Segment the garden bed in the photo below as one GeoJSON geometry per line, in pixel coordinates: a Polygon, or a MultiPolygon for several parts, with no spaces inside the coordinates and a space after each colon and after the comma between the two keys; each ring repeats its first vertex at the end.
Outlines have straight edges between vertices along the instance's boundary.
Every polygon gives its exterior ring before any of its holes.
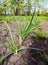
{"type": "MultiPolygon", "coordinates": [[[[37,48],[40,49],[40,51],[37,51],[37,50],[22,50],[18,52],[17,54],[11,54],[3,62],[0,63],[0,65],[48,65],[48,61],[46,61],[46,59],[44,59],[44,57],[43,57],[45,55],[48,56],[48,39],[45,38],[36,38],[32,36],[33,32],[31,32],[24,39],[22,43],[21,47],[25,47],[28,46],[29,47],[37,48]],[[43,56],[42,55],[43,55],[43,56]]],[[[8,31],[7,28],[4,25],[3,26],[2,25],[0,25],[0,41],[2,41],[8,43],[7,39],[10,38],[10,36],[8,31]]],[[[0,44],[0,56],[2,57],[2,56],[6,55],[12,52],[9,49],[7,49],[2,44],[0,44]]],[[[47,33],[48,33],[48,29],[47,29],[48,25],[46,24],[45,23],[47,23],[48,21],[43,21],[45,25],[42,25],[42,29],[46,30],[47,33]]],[[[9,22],[9,25],[11,27],[12,33],[14,32],[13,29],[15,29],[15,26],[13,25],[13,21],[12,22],[9,22]]],[[[17,35],[15,41],[18,43],[18,36],[17,35]]],[[[15,34],[17,34],[17,32],[15,34]]],[[[41,21],[42,22],[42,21],[41,21]]]]}

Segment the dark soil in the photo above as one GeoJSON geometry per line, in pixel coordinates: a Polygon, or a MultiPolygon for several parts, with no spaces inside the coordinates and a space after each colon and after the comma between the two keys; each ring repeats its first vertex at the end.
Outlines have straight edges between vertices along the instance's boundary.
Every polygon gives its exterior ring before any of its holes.
{"type": "MultiPolygon", "coordinates": [[[[12,54],[1,63],[0,64],[1,65],[48,65],[48,62],[39,54],[42,54],[48,56],[48,39],[42,38],[34,38],[32,35],[32,31],[31,33],[27,35],[23,41],[23,42],[21,47],[25,46],[23,47],[27,46],[41,49],[41,51],[31,50],[24,50],[20,51],[16,54],[14,54],[16,55],[12,54]],[[43,50],[42,51],[42,49],[43,49],[43,50]]],[[[8,36],[10,38],[9,32],[8,31],[6,27],[4,26],[5,27],[1,26],[0,27],[0,41],[6,42],[7,43],[8,36]]],[[[10,50],[5,48],[1,43],[0,46],[0,57],[1,57],[11,52],[10,50]]],[[[48,27],[47,23],[46,25],[44,25],[43,24],[42,29],[46,30],[47,31],[48,31],[47,27],[48,27]],[[46,27],[44,29],[43,25],[44,26],[46,27]]],[[[12,32],[14,32],[13,29],[16,27],[12,24],[14,23],[10,23],[10,26],[12,30],[12,32]],[[12,25],[14,26],[11,26],[12,25]]],[[[18,41],[18,38],[17,40],[18,37],[17,37],[15,41],[19,42],[18,41]]],[[[47,20],[44,24],[47,22],[48,22],[47,20]]]]}

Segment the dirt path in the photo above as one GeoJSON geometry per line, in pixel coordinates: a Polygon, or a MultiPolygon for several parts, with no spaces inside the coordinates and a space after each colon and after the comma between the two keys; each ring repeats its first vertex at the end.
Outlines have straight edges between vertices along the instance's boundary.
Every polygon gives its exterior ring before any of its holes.
{"type": "Polygon", "coordinates": [[[42,24],[41,28],[45,31],[46,31],[47,34],[48,32],[48,21],[46,20],[40,20],[41,25],[42,24]]]}

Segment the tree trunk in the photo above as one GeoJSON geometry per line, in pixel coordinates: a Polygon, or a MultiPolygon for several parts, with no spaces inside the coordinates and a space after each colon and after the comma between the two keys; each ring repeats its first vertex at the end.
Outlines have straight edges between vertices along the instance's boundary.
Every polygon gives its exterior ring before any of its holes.
{"type": "Polygon", "coordinates": [[[20,15],[20,9],[16,9],[16,15],[20,15]]]}
{"type": "Polygon", "coordinates": [[[6,9],[5,11],[5,17],[6,15],[6,9]]]}
{"type": "Polygon", "coordinates": [[[27,15],[31,15],[31,11],[29,10],[28,9],[27,15]]]}
{"type": "Polygon", "coordinates": [[[39,8],[38,10],[38,14],[37,14],[39,17],[40,13],[39,8]]]}

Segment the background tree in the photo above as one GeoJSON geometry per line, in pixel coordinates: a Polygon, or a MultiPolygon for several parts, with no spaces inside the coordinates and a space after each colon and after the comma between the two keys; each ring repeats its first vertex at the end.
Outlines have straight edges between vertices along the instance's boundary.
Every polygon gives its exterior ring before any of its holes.
{"type": "Polygon", "coordinates": [[[0,3],[0,14],[4,12],[6,16],[6,10],[9,9],[10,5],[10,1],[8,0],[9,1],[5,0],[1,2],[0,3]]]}
{"type": "Polygon", "coordinates": [[[14,12],[15,15],[20,15],[21,14],[21,10],[24,8],[23,1],[25,0],[11,0],[11,7],[14,12]]]}
{"type": "Polygon", "coordinates": [[[31,11],[32,5],[31,4],[31,0],[27,0],[27,14],[30,15],[31,15],[31,11]]]}
{"type": "Polygon", "coordinates": [[[16,15],[20,15],[21,14],[21,10],[24,8],[23,1],[25,0],[4,0],[3,2],[2,0],[2,4],[0,1],[0,13],[4,11],[6,16],[6,10],[10,8],[12,11],[13,9],[14,14],[16,15]]]}
{"type": "Polygon", "coordinates": [[[34,6],[36,6],[37,12],[38,17],[40,14],[40,10],[44,9],[44,4],[45,0],[34,0],[34,6]]]}
{"type": "MultiPolygon", "coordinates": [[[[7,15],[8,12],[10,14],[11,13],[11,16],[13,14],[13,15],[22,15],[22,14],[25,15],[26,12],[27,15],[31,15],[33,13],[33,10],[34,10],[33,7],[36,7],[37,10],[37,15],[40,15],[40,10],[44,10],[45,8],[44,8],[44,2],[45,2],[45,0],[2,0],[2,2],[0,1],[0,14],[4,14],[7,15]],[[8,10],[10,10],[8,11],[8,10]],[[9,12],[10,11],[10,12],[9,12]],[[32,12],[31,11],[32,11],[32,12]]],[[[45,13],[46,15],[47,13],[45,13]]],[[[44,14],[44,13],[43,14],[44,14]]]]}

